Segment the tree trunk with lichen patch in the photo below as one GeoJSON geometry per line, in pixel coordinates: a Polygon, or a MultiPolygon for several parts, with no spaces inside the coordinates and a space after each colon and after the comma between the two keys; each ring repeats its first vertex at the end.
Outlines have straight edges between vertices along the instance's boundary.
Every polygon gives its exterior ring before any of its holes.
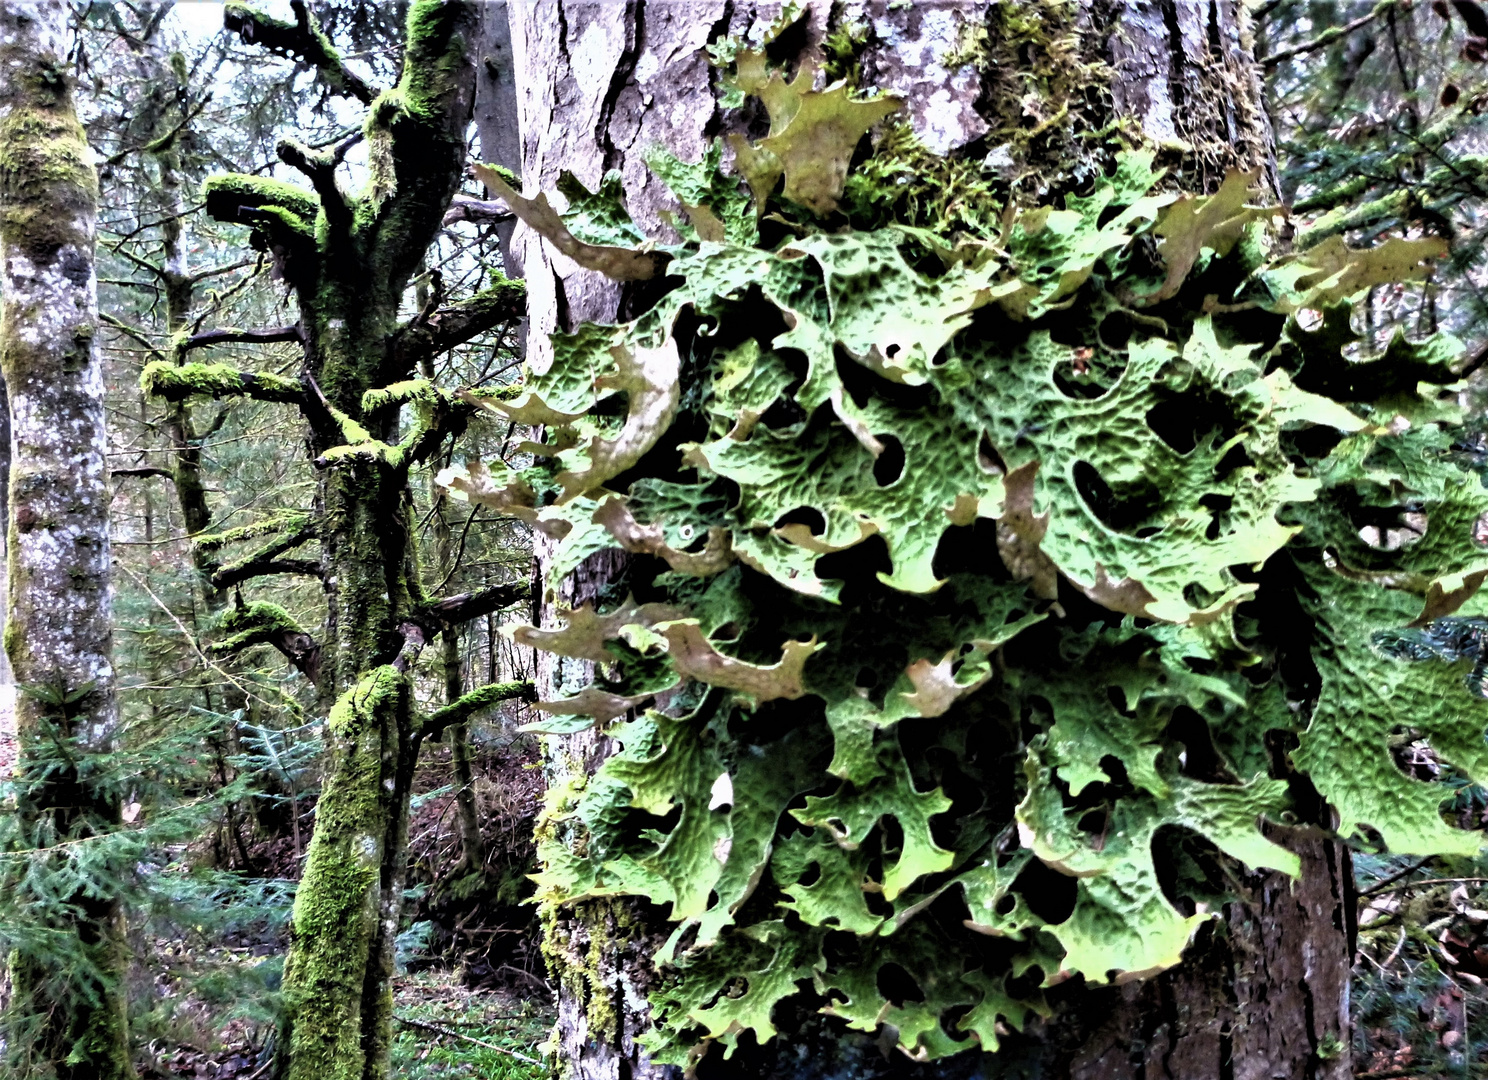
{"type": "MultiPolygon", "coordinates": [[[[97,321],[94,258],[97,181],[73,101],[67,58],[68,6],[58,0],[0,9],[0,259],[3,263],[0,365],[9,394],[12,448],[5,647],[22,692],[15,705],[20,748],[15,812],[22,823],[24,841],[37,848],[109,832],[120,823],[117,791],[79,759],[113,750],[117,720],[111,652],[110,553],[102,370],[93,344],[97,321]]],[[[115,893],[82,889],[65,898],[67,914],[47,930],[75,937],[82,958],[65,974],[21,948],[12,957],[13,994],[6,1041],[10,1062],[28,1075],[111,1080],[132,1075],[122,982],[126,958],[121,910],[115,893]]],[[[16,898],[26,895],[28,884],[12,880],[16,898]]]]}
{"type": "MultiPolygon", "coordinates": [[[[1255,170],[1274,198],[1274,152],[1243,10],[1238,0],[1034,0],[1028,3],[818,4],[768,48],[772,62],[793,64],[808,57],[867,88],[900,92],[915,136],[912,170],[933,179],[940,155],[983,162],[983,172],[1022,204],[1047,204],[1086,190],[1121,143],[1155,145],[1176,189],[1213,192],[1230,169],[1255,170]]],[[[1115,989],[1064,985],[1049,994],[1056,1014],[988,1059],[974,1053],[920,1066],[809,1012],[774,1017],[782,1034],[723,1063],[715,1051],[697,1067],[702,1077],[940,1077],[1026,1075],[1104,1080],[1211,1077],[1340,1079],[1350,1075],[1348,985],[1352,946],[1352,873],[1346,848],[1322,837],[1332,825],[1327,806],[1315,798],[1305,808],[1314,828],[1272,834],[1303,857],[1302,880],[1259,872],[1234,883],[1239,900],[1195,937],[1183,966],[1115,989]]],[[[697,161],[711,138],[738,129],[758,136],[759,116],[717,106],[718,73],[708,65],[706,45],[762,29],[780,10],[770,4],[584,4],[557,1],[513,7],[526,192],[553,191],[560,170],[570,170],[592,191],[607,170],[619,170],[630,214],[650,237],[670,236],[662,211],[681,212],[642,160],[650,145],[663,144],[684,161],[697,161]]],[[[657,977],[649,957],[670,930],[660,909],[622,898],[587,900],[545,914],[546,950],[561,996],[557,1040],[566,1076],[581,1080],[665,1076],[636,1043],[648,1024],[645,994],[657,977]]],[[[576,265],[521,228],[515,242],[528,284],[532,367],[550,363],[547,332],[633,317],[650,299],[646,284],[622,287],[576,265]]],[[[550,737],[548,832],[557,835],[587,776],[613,749],[604,736],[550,737]]],[[[549,581],[534,602],[534,623],[551,627],[559,604],[576,607],[609,589],[624,595],[625,558],[612,552],[593,556],[566,581],[549,581]]],[[[582,688],[592,674],[586,663],[539,653],[540,695],[546,699],[582,688]]],[[[538,580],[555,545],[538,536],[538,580]]],[[[1285,746],[1275,748],[1274,775],[1290,775],[1285,746]]]]}

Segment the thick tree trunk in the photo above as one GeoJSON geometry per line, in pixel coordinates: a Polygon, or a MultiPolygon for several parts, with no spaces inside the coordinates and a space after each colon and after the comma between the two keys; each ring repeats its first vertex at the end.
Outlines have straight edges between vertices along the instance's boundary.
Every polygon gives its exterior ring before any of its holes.
{"type": "MultiPolygon", "coordinates": [[[[18,682],[32,688],[15,702],[20,752],[16,811],[33,846],[106,832],[121,820],[111,787],[77,767],[79,757],[111,751],[116,734],[116,706],[112,665],[107,465],[101,364],[93,346],[97,320],[94,254],[97,181],[73,102],[67,59],[68,6],[58,0],[0,8],[0,294],[3,298],[0,363],[9,396],[12,447],[5,645],[18,682]]],[[[28,1074],[109,1080],[131,1075],[122,983],[125,958],[121,912],[107,888],[94,893],[81,886],[68,898],[71,915],[53,929],[75,937],[84,954],[68,974],[22,949],[13,957],[13,1009],[8,1050],[28,1074]]]]}
{"type": "MultiPolygon", "coordinates": [[[[817,56],[825,34],[849,21],[872,27],[859,57],[865,86],[899,92],[917,135],[934,152],[982,157],[1024,201],[1049,202],[1081,188],[1107,163],[1091,133],[1117,123],[1157,145],[1179,186],[1212,192],[1230,168],[1259,169],[1274,192],[1274,151],[1239,0],[1042,0],[1018,5],[973,2],[898,4],[867,2],[819,5],[772,51],[817,56]]],[[[1181,968],[1117,989],[1056,988],[1056,1016],[1024,1039],[1007,1039],[999,1066],[1025,1065],[1040,1076],[1095,1078],[1302,1077],[1337,1080],[1350,1075],[1348,999],[1353,896],[1347,850],[1301,830],[1277,838],[1303,856],[1302,880],[1258,873],[1241,884],[1241,899],[1196,940],[1181,968]]],[[[655,143],[692,162],[732,119],[718,108],[706,44],[760,29],[778,13],[779,5],[742,3],[588,4],[550,0],[511,7],[527,193],[552,190],[561,170],[570,170],[592,191],[607,170],[619,170],[633,219],[653,237],[667,233],[659,211],[671,204],[641,157],[655,143]]],[[[668,931],[662,918],[639,903],[589,901],[556,914],[548,924],[548,953],[560,986],[560,1039],[567,1075],[584,1080],[661,1076],[635,1042],[647,1025],[645,998],[655,941],[668,931]]],[[[852,1066],[862,1076],[963,1077],[988,1067],[973,1054],[928,1066],[883,1059],[871,1041],[809,1015],[775,1019],[783,1033],[755,1054],[741,1049],[732,1062],[705,1061],[698,1075],[818,1078],[852,1066]]],[[[523,228],[514,241],[529,285],[530,365],[540,372],[551,361],[547,333],[626,317],[640,296],[568,261],[523,228]]],[[[552,626],[556,602],[577,607],[622,570],[621,556],[592,557],[568,582],[550,582],[534,615],[552,626]]],[[[575,768],[593,769],[609,750],[604,738],[586,734],[549,740],[550,779],[557,782],[575,768]]],[[[583,662],[539,655],[539,694],[584,685],[583,662]]],[[[550,544],[538,537],[539,581],[550,544]]],[[[1317,806],[1315,826],[1329,827],[1326,807],[1317,806]]]]}

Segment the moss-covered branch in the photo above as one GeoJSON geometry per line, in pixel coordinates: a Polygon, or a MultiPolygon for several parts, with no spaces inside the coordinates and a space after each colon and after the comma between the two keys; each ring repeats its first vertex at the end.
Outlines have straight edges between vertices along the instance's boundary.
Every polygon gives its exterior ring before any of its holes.
{"type": "Polygon", "coordinates": [[[362,78],[347,68],[336,50],[303,0],[290,0],[295,19],[293,23],[275,18],[242,3],[228,2],[224,9],[224,26],[229,32],[236,33],[245,44],[258,44],[280,55],[300,61],[315,68],[334,93],[370,104],[376,92],[362,78]]]}
{"type": "Polygon", "coordinates": [[[177,365],[164,361],[153,361],[141,372],[140,385],[146,394],[175,402],[196,396],[220,398],[241,396],[272,402],[303,405],[307,399],[299,381],[270,373],[242,372],[227,365],[194,363],[177,365]]]}
{"type": "Polygon", "coordinates": [[[257,250],[272,252],[279,275],[296,288],[306,287],[315,277],[313,270],[317,263],[315,227],[321,212],[320,203],[315,194],[296,185],[264,177],[235,174],[217,174],[207,178],[202,189],[207,213],[216,220],[249,226],[252,230],[252,246],[257,250]]]}
{"type": "Polygon", "coordinates": [[[300,510],[280,510],[255,522],[217,533],[201,534],[194,538],[195,545],[205,550],[214,550],[233,543],[281,532],[298,532],[307,528],[310,521],[310,515],[300,510]]]}
{"type": "Polygon", "coordinates": [[[320,574],[320,563],[309,560],[281,560],[279,557],[317,537],[319,531],[308,525],[292,532],[283,532],[252,553],[221,568],[212,575],[211,582],[216,589],[225,589],[256,576],[283,573],[295,573],[315,576],[320,574]]]}
{"type": "Polygon", "coordinates": [[[529,679],[488,684],[462,696],[455,701],[434,711],[428,715],[420,732],[426,742],[437,739],[448,725],[462,723],[471,717],[502,702],[514,699],[530,702],[536,700],[535,685],[529,679]]]}
{"type": "Polygon", "coordinates": [[[256,645],[266,644],[276,648],[313,684],[319,681],[320,646],[282,606],[260,601],[235,606],[224,616],[217,630],[224,635],[209,645],[207,651],[216,657],[232,655],[256,645]]]}

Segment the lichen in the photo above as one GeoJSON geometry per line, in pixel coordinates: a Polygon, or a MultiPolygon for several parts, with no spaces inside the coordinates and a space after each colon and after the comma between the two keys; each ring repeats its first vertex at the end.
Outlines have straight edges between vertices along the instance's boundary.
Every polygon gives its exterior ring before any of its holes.
{"type": "Polygon", "coordinates": [[[73,111],[67,72],[49,60],[37,65],[33,57],[15,58],[0,57],[14,74],[0,131],[0,225],[6,243],[34,256],[49,257],[64,245],[92,245],[92,236],[79,232],[79,223],[90,213],[98,195],[97,179],[85,135],[73,111]]]}
{"type": "MultiPolygon", "coordinates": [[[[1268,258],[1257,235],[1278,211],[1255,201],[1252,175],[1232,171],[1213,194],[1171,192],[1151,150],[1122,153],[1061,204],[1006,212],[968,175],[956,200],[924,191],[923,226],[864,222],[902,215],[888,165],[868,184],[852,227],[802,228],[776,248],[688,237],[667,267],[675,287],[632,322],[556,337],[553,362],[506,412],[548,425],[546,455],[566,465],[637,420],[634,355],[676,349],[677,398],[651,410],[621,470],[567,468],[559,499],[533,516],[564,535],[553,564],[564,568],[607,543],[606,507],[624,506],[672,550],[720,534],[735,561],[694,578],[636,559],[626,580],[648,603],[614,597],[559,614],[565,626],[513,629],[513,638],[595,664],[596,679],[557,712],[592,715],[618,747],[586,784],[557,789],[538,828],[547,955],[596,1033],[615,1038],[617,930],[633,896],[668,909],[678,931],[652,957],[668,977],[650,987],[652,1061],[689,1065],[711,1045],[772,1038],[776,1005],[796,995],[863,1032],[878,1029],[919,1062],[982,1047],[1048,1009],[1037,982],[1131,980],[1175,965],[1197,927],[1224,902],[1222,861],[1297,874],[1300,861],[1265,835],[1263,821],[1300,813],[1268,750],[1277,728],[1297,738],[1291,760],[1342,814],[1345,833],[1366,827],[1400,852],[1475,850],[1479,838],[1442,819],[1443,784],[1404,779],[1389,755],[1392,732],[1429,724],[1431,744],[1462,777],[1488,778],[1482,702],[1434,657],[1402,665],[1371,647],[1370,632],[1472,606],[1488,565],[1469,539],[1488,492],[1444,455],[1460,417],[1453,342],[1396,340],[1382,357],[1353,359],[1352,298],[1373,285],[1420,278],[1442,245],[1423,239],[1354,251],[1337,239],[1295,256],[1268,258]],[[1290,707],[1305,694],[1264,651],[1281,633],[1310,654],[1324,688],[1309,710],[1290,707]],[[1420,542],[1387,551],[1364,542],[1359,520],[1425,512],[1430,525],[1420,542]],[[1054,914],[1021,870],[1036,861],[1068,877],[1070,905],[1054,914]],[[1165,880],[1172,829],[1199,839],[1199,869],[1165,880]],[[890,964],[910,974],[924,994],[894,1001],[881,984],[890,964]],[[1184,723],[1193,722],[1216,758],[1198,772],[1184,723]],[[1305,331],[1293,315],[1303,307],[1325,312],[1321,326],[1305,331]],[[1445,703],[1431,718],[1407,718],[1425,698],[1445,703]],[[607,391],[626,386],[625,416],[607,391]]],[[[1065,46],[1029,36],[1069,31],[1064,4],[1043,3],[995,13],[986,48],[1065,46]]],[[[508,471],[464,472],[466,496],[514,502],[537,488],[508,471]]],[[[1071,136],[1061,117],[1024,143],[1034,155],[1071,136]]],[[[758,66],[748,86],[779,93],[758,66]]]]}

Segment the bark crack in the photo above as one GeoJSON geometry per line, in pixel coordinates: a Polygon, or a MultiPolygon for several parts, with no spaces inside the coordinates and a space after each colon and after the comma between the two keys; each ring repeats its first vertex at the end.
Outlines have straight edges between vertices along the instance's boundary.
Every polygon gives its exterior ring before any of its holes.
{"type": "Polygon", "coordinates": [[[596,123],[595,142],[602,150],[602,169],[607,172],[622,165],[625,157],[623,150],[616,145],[611,135],[611,126],[621,97],[627,88],[634,88],[634,77],[644,37],[645,21],[645,0],[627,0],[623,23],[625,30],[625,44],[613,68],[608,86],[603,98],[596,123]]]}

